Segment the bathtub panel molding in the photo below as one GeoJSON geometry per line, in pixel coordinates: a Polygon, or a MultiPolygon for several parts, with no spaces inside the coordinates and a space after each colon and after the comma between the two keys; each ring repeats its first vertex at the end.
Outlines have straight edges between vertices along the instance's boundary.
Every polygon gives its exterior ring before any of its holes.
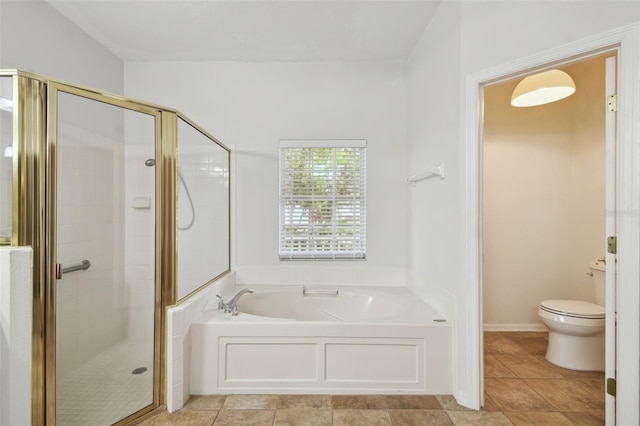
{"type": "Polygon", "coordinates": [[[450,356],[451,328],[447,326],[424,326],[357,324],[314,324],[310,322],[254,323],[248,322],[217,326],[211,322],[192,325],[191,395],[264,393],[271,394],[302,394],[307,393],[332,394],[447,394],[451,392],[450,356]],[[275,378],[271,372],[259,372],[260,368],[279,371],[290,368],[285,378],[275,378]]]}
{"type": "Polygon", "coordinates": [[[424,340],[420,339],[351,339],[341,339],[336,341],[331,341],[324,344],[325,359],[324,368],[324,378],[326,382],[339,386],[344,383],[359,383],[364,386],[380,384],[394,388],[400,384],[406,386],[423,386],[424,374],[424,340]],[[388,360],[393,360],[392,364],[388,360]]]}
{"type": "Polygon", "coordinates": [[[320,361],[318,344],[308,339],[289,339],[285,341],[279,338],[230,338],[220,338],[219,345],[219,383],[219,387],[246,387],[252,384],[271,383],[283,385],[290,382],[301,383],[316,383],[320,378],[318,365],[320,361]]]}
{"type": "Polygon", "coordinates": [[[218,337],[218,378],[217,389],[221,392],[284,392],[288,390],[302,390],[325,393],[325,389],[335,392],[354,390],[369,392],[422,391],[425,387],[425,340],[421,338],[409,339],[344,337],[334,338],[291,336],[275,336],[271,337],[218,337]]]}

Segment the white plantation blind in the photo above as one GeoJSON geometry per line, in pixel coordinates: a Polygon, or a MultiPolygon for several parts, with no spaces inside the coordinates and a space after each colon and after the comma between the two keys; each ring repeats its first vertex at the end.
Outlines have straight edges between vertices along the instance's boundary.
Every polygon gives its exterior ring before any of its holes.
{"type": "Polygon", "coordinates": [[[366,259],[366,140],[281,140],[280,145],[280,221],[279,254],[281,260],[308,259],[366,259]]]}

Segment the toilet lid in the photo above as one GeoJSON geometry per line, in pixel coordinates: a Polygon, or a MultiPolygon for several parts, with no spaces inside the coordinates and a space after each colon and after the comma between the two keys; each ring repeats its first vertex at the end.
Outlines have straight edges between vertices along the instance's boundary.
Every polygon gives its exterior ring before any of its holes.
{"type": "Polygon", "coordinates": [[[599,319],[605,318],[605,307],[584,301],[566,300],[549,300],[541,302],[540,307],[544,310],[553,313],[575,317],[599,319]]]}

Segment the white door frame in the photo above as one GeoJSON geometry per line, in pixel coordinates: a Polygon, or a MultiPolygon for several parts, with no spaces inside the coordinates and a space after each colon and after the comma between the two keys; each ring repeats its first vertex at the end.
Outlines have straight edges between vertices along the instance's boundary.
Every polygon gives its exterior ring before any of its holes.
{"type": "Polygon", "coordinates": [[[462,177],[464,197],[463,216],[466,221],[463,233],[463,243],[466,255],[468,308],[467,324],[463,325],[469,348],[466,358],[469,366],[468,393],[469,400],[458,402],[473,408],[480,408],[483,399],[482,342],[482,237],[481,233],[482,167],[481,148],[483,115],[482,102],[483,87],[537,70],[558,66],[607,51],[618,50],[618,124],[617,213],[618,233],[618,335],[628,337],[617,339],[617,403],[616,414],[619,424],[639,424],[640,370],[638,363],[640,324],[640,180],[640,24],[634,24],[469,75],[466,81],[466,132],[462,138],[461,157],[466,175],[462,177]]]}

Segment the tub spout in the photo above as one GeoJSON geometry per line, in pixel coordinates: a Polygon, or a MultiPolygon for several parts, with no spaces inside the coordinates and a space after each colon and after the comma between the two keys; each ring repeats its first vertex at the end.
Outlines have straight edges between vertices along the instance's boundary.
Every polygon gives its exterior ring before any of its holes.
{"type": "Polygon", "coordinates": [[[241,296],[242,296],[247,293],[253,293],[254,291],[253,289],[249,288],[248,289],[244,289],[240,291],[228,302],[224,304],[224,309],[226,313],[230,312],[234,314],[232,315],[237,315],[239,311],[237,304],[237,302],[241,296]]]}

